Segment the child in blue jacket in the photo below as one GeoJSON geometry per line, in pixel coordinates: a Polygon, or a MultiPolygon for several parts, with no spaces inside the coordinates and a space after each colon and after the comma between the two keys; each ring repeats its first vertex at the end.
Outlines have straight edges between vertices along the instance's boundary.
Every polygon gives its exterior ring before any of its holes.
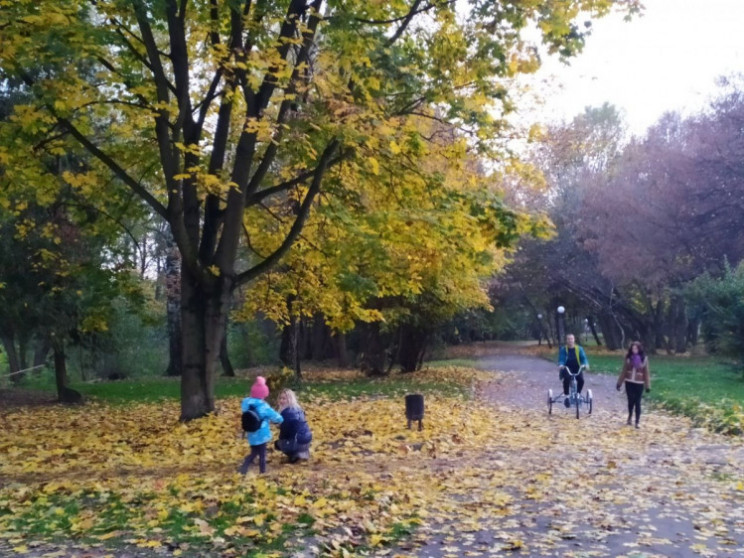
{"type": "Polygon", "coordinates": [[[252,451],[245,459],[239,470],[241,474],[245,475],[249,467],[258,455],[259,461],[259,468],[261,473],[265,473],[266,467],[266,454],[267,444],[272,438],[269,422],[279,424],[283,423],[283,417],[273,409],[264,400],[270,393],[264,377],[258,376],[251,388],[250,396],[242,400],[241,407],[242,413],[252,409],[262,421],[259,429],[246,435],[252,451]]]}

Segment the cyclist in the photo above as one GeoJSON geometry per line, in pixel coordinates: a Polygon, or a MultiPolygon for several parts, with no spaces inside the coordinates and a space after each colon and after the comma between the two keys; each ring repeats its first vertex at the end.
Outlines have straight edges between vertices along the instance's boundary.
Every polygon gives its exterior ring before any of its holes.
{"type": "MultiPolygon", "coordinates": [[[[560,347],[559,352],[559,379],[563,384],[563,390],[565,397],[564,404],[567,408],[571,405],[568,397],[569,393],[570,375],[566,373],[563,368],[564,366],[569,369],[572,373],[576,373],[583,364],[587,370],[589,365],[584,349],[575,343],[575,338],[574,334],[566,334],[566,345],[560,347]]],[[[583,371],[576,377],[578,394],[581,394],[584,383],[583,371]]]]}

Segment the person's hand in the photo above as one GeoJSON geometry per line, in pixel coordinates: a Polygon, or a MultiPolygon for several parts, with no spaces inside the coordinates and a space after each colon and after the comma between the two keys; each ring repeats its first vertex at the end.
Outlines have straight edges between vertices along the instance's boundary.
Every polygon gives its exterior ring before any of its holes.
{"type": "Polygon", "coordinates": [[[622,385],[618,384],[616,386],[617,391],[621,391],[621,386],[622,385]]]}
{"type": "Polygon", "coordinates": [[[646,388],[646,393],[650,393],[651,389],[650,388],[646,388]]]}

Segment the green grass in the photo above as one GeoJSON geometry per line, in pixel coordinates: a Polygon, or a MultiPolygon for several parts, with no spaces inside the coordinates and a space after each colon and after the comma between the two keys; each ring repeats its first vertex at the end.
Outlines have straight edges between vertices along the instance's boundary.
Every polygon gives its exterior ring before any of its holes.
{"type": "Polygon", "coordinates": [[[470,368],[478,368],[478,360],[476,359],[456,358],[458,359],[440,360],[426,361],[423,367],[434,368],[446,366],[450,366],[470,368]]]}
{"type": "Polygon", "coordinates": [[[412,392],[421,393],[428,393],[443,392],[467,396],[469,391],[465,385],[440,381],[427,381],[418,379],[415,373],[410,375],[397,375],[386,378],[361,378],[350,380],[341,380],[315,383],[311,382],[296,386],[292,386],[300,395],[315,396],[324,396],[334,400],[344,400],[359,397],[398,397],[412,392]]]}
{"type": "MultiPolygon", "coordinates": [[[[692,358],[658,355],[650,357],[651,375],[651,401],[673,412],[690,417],[696,425],[727,434],[740,435],[744,432],[744,380],[740,368],[731,363],[711,358],[692,358]]],[[[593,371],[619,374],[619,368],[622,357],[596,356],[590,358],[593,371]]]]}
{"type": "MultiPolygon", "coordinates": [[[[396,397],[413,392],[426,394],[445,391],[449,393],[468,396],[470,392],[467,386],[455,382],[435,381],[421,377],[417,374],[396,374],[381,378],[366,378],[362,377],[343,380],[310,380],[297,384],[287,386],[297,391],[301,398],[311,396],[323,396],[333,400],[347,400],[356,397],[396,397]]],[[[180,399],[180,378],[154,376],[112,381],[84,382],[71,382],[69,387],[78,391],[86,398],[118,404],[180,399]]],[[[239,397],[248,395],[253,378],[239,378],[217,377],[215,391],[216,398],[239,397]]],[[[22,388],[55,393],[54,377],[50,372],[39,375],[29,376],[23,383],[22,388]]],[[[438,363],[452,366],[471,366],[476,362],[463,360],[438,363]]]]}
{"type": "MultiPolygon", "coordinates": [[[[180,396],[180,378],[155,376],[113,381],[81,382],[70,382],[69,387],[78,391],[85,397],[115,403],[152,402],[164,399],[178,400],[180,396]]],[[[215,387],[215,393],[217,398],[246,395],[249,390],[253,379],[218,377],[215,387]]],[[[56,389],[53,376],[50,372],[39,375],[29,376],[20,387],[27,389],[55,393],[56,389]]]]}
{"type": "MultiPolygon", "coordinates": [[[[72,384],[70,387],[79,391],[85,396],[116,403],[141,402],[150,402],[162,399],[180,399],[180,378],[153,377],[134,380],[125,380],[105,382],[72,384]]],[[[224,378],[220,377],[215,386],[215,394],[217,398],[221,398],[246,395],[250,389],[252,379],[238,378],[224,378]]]]}
{"type": "MultiPolygon", "coordinates": [[[[714,359],[710,357],[698,358],[661,355],[650,355],[649,360],[651,372],[652,399],[660,401],[682,399],[695,399],[705,404],[714,405],[725,399],[744,401],[744,379],[740,370],[730,363],[714,359]]],[[[590,355],[591,371],[618,375],[622,361],[622,355],[616,356],[590,355]]]]}

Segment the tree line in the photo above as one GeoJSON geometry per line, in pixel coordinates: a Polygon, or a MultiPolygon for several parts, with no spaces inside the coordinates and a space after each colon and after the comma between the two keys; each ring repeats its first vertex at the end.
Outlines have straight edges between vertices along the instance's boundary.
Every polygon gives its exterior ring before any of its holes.
{"type": "Polygon", "coordinates": [[[533,156],[534,164],[545,171],[548,187],[529,201],[544,208],[555,225],[554,236],[548,243],[527,242],[504,282],[506,291],[523,298],[534,316],[537,310],[552,318],[559,303],[565,305],[573,317],[598,325],[607,346],[614,350],[637,338],[651,349],[682,354],[699,341],[701,331],[712,349],[732,344],[713,342],[741,331],[740,304],[732,304],[725,312],[720,300],[722,289],[729,284],[729,292],[738,279],[744,250],[744,157],[744,96],[738,79],[722,80],[717,97],[701,113],[684,118],[674,113],[664,115],[645,135],[628,139],[621,116],[613,106],[590,108],[567,124],[548,128],[533,156]]]}

